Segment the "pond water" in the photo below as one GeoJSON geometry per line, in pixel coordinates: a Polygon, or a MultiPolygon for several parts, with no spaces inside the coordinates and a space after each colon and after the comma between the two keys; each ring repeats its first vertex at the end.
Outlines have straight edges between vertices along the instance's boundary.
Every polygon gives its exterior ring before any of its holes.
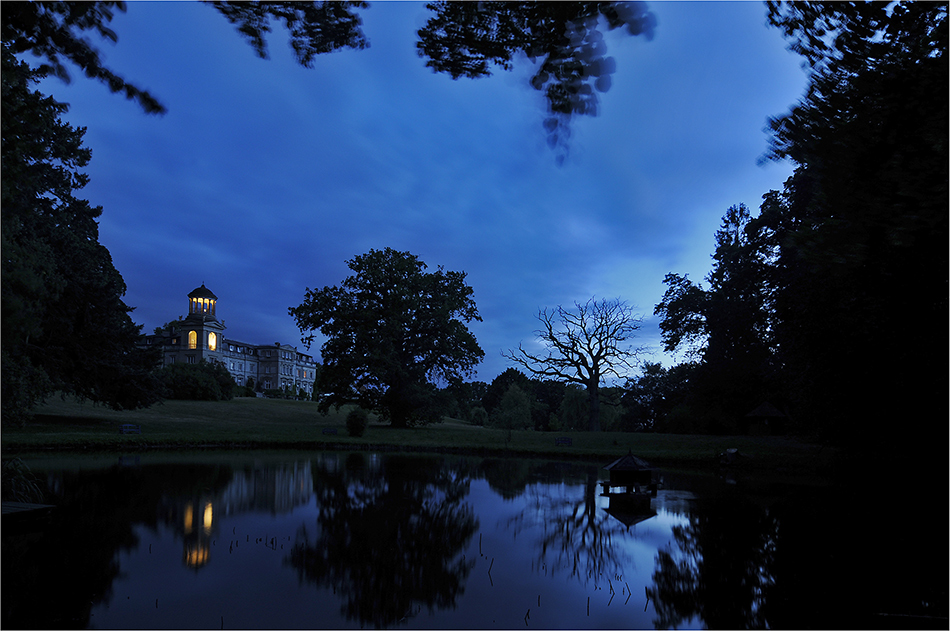
{"type": "Polygon", "coordinates": [[[57,507],[46,527],[18,533],[5,528],[3,539],[3,628],[620,628],[867,627],[946,626],[946,543],[902,540],[910,515],[870,529],[849,498],[831,489],[800,487],[659,471],[664,481],[656,496],[620,504],[600,494],[604,463],[333,452],[302,454],[255,454],[153,455],[27,462],[57,507]],[[936,578],[921,575],[919,559],[937,553],[936,578]]]}

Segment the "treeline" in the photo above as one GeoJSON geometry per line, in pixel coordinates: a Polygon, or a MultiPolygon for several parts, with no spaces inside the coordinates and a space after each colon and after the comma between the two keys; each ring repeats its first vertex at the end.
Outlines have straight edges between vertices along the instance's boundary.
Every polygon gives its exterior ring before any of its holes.
{"type": "MultiPolygon", "coordinates": [[[[768,3],[770,24],[782,30],[809,68],[810,80],[805,96],[787,114],[770,120],[771,144],[765,160],[789,160],[797,167],[782,189],[766,192],[757,213],[740,203],[727,209],[715,237],[712,267],[703,284],[673,272],[664,277],[667,290],[657,308],[665,351],[684,353],[689,361],[668,369],[653,363],[608,398],[621,401],[619,415],[603,424],[604,428],[725,433],[749,431],[759,422],[844,443],[894,448],[895,435],[918,451],[931,444],[937,426],[943,436],[947,411],[946,325],[948,313],[948,139],[947,7],[946,3],[768,3]]],[[[527,396],[533,426],[543,430],[566,421],[559,414],[568,388],[508,376],[527,396]]],[[[497,379],[481,399],[489,423],[498,417],[497,406],[508,391],[497,379]]],[[[515,393],[508,403],[524,407],[515,393]]]]}
{"type": "Polygon", "coordinates": [[[770,120],[771,146],[766,159],[791,160],[797,168],[781,190],[766,193],[757,215],[742,204],[729,208],[717,233],[712,267],[704,286],[672,272],[664,278],[668,289],[657,308],[666,351],[684,350],[694,362],[665,372],[652,368],[652,374],[674,392],[675,406],[664,414],[674,426],[688,418],[696,431],[725,430],[763,400],[786,412],[797,431],[815,432],[843,444],[868,439],[885,444],[897,434],[914,440],[931,436],[935,426],[928,418],[944,420],[947,413],[946,323],[948,314],[947,5],[942,3],[768,3],[770,22],[782,30],[810,66],[810,83],[804,98],[786,115],[770,120]],[[934,334],[940,358],[934,359],[934,334]]]}
{"type": "MultiPolygon", "coordinates": [[[[753,430],[756,409],[793,431],[820,435],[845,444],[861,437],[891,447],[896,433],[915,447],[942,445],[948,406],[945,334],[948,311],[948,95],[946,3],[767,2],[769,17],[810,69],[808,90],[788,114],[769,120],[771,144],[765,159],[791,161],[797,168],[781,190],[767,192],[757,213],[740,203],[727,210],[717,233],[712,267],[703,285],[673,271],[664,278],[668,289],[656,309],[666,350],[686,353],[689,362],[668,368],[651,363],[621,387],[599,389],[603,372],[587,380],[589,429],[732,433],[753,430]]],[[[91,28],[112,18],[108,4],[22,3],[4,13],[2,185],[2,419],[4,424],[25,422],[34,406],[57,390],[122,410],[151,405],[169,391],[225,399],[231,385],[212,368],[156,370],[158,353],[139,344],[141,331],[122,299],[126,286],[98,238],[99,209],[78,197],[91,153],[82,145],[84,131],[60,120],[67,106],[33,89],[51,68],[31,68],[16,56],[31,49],[57,66],[57,42],[75,24],[91,28]],[[55,37],[37,36],[54,16],[64,20],[55,37]]],[[[290,310],[308,344],[318,330],[330,340],[322,347],[321,408],[355,401],[401,428],[450,416],[508,429],[571,430],[583,415],[582,394],[573,387],[506,371],[490,384],[461,382],[485,355],[466,325],[481,319],[463,272],[431,271],[413,254],[386,249],[358,256],[348,262],[353,274],[338,286],[307,290],[303,304],[290,310]],[[456,385],[438,389],[432,380],[456,385]]],[[[67,46],[95,77],[110,77],[82,38],[72,37],[67,46]]],[[[628,20],[604,4],[612,27],[628,20]]],[[[119,81],[133,99],[145,95],[119,81]]]]}
{"type": "MultiPolygon", "coordinates": [[[[532,378],[513,368],[508,368],[490,383],[479,381],[454,383],[439,391],[439,407],[432,411],[439,415],[456,418],[475,425],[508,430],[532,429],[538,431],[567,432],[588,430],[589,414],[589,395],[582,386],[551,380],[532,378]]],[[[657,424],[642,396],[637,380],[629,380],[625,386],[601,388],[600,422],[604,431],[665,431],[663,423],[657,424]]]]}

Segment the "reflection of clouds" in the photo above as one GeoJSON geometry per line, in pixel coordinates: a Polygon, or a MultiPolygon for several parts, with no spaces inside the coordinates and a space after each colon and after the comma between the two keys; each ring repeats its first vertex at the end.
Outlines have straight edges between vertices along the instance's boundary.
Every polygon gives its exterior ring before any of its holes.
{"type": "Polygon", "coordinates": [[[524,510],[507,520],[506,526],[516,539],[521,533],[532,530],[538,531],[536,542],[539,555],[538,562],[533,565],[534,570],[555,573],[565,570],[585,584],[592,578],[596,581],[600,575],[611,576],[624,573],[622,569],[628,560],[627,550],[618,543],[626,538],[626,526],[606,512],[606,502],[599,495],[596,470],[586,472],[586,483],[582,485],[531,484],[526,489],[524,510]]]}
{"type": "Polygon", "coordinates": [[[658,511],[661,510],[680,515],[688,515],[690,511],[691,503],[695,501],[695,495],[689,491],[679,490],[664,490],[658,492],[657,496],[654,500],[654,506],[658,511]]]}

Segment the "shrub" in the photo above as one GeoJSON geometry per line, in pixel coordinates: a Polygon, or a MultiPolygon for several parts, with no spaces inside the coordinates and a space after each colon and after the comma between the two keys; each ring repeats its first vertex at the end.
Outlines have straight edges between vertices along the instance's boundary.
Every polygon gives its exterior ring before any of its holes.
{"type": "Polygon", "coordinates": [[[170,364],[159,371],[159,375],[165,390],[166,397],[171,399],[204,400],[216,401],[221,400],[230,400],[234,395],[234,391],[237,386],[233,378],[221,363],[210,363],[203,360],[196,364],[178,363],[170,364]]]}
{"type": "Polygon", "coordinates": [[[558,431],[574,431],[588,428],[589,409],[586,391],[581,387],[572,385],[567,387],[560,405],[556,413],[558,420],[558,431]]]}
{"type": "Polygon", "coordinates": [[[511,431],[526,429],[531,426],[531,414],[530,401],[526,393],[516,384],[511,384],[490,419],[493,426],[511,431]]]}
{"type": "Polygon", "coordinates": [[[348,434],[353,437],[361,437],[364,433],[368,424],[368,414],[366,410],[360,407],[357,407],[349,412],[346,419],[346,423],[348,434]]]}

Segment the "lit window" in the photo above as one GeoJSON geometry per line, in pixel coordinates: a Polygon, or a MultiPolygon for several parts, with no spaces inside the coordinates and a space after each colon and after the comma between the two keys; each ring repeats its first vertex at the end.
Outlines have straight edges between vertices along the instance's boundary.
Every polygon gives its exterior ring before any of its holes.
{"type": "Polygon", "coordinates": [[[212,525],[213,519],[213,513],[212,504],[209,502],[205,504],[203,515],[203,527],[206,532],[210,533],[212,525]]]}
{"type": "Polygon", "coordinates": [[[189,349],[197,349],[197,332],[193,330],[188,332],[188,345],[189,349]]]}
{"type": "Polygon", "coordinates": [[[208,346],[210,351],[215,351],[217,346],[217,335],[213,332],[209,332],[208,337],[208,346]]]}

